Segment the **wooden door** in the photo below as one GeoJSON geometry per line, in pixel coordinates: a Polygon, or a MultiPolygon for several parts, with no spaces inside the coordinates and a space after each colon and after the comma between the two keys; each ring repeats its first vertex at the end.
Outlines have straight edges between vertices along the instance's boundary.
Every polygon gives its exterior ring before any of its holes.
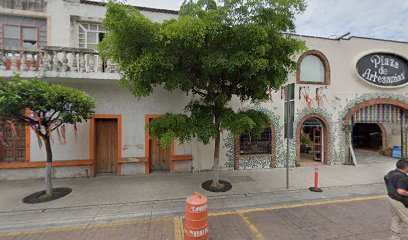
{"type": "Polygon", "coordinates": [[[159,141],[157,140],[151,140],[149,141],[150,147],[150,169],[153,170],[169,170],[170,168],[170,148],[163,148],[159,141]]]}
{"type": "Polygon", "coordinates": [[[25,134],[25,126],[20,124],[16,124],[14,130],[9,125],[5,125],[0,129],[5,142],[0,142],[0,162],[26,162],[26,148],[25,141],[26,143],[25,134]],[[13,131],[18,135],[14,137],[13,131]]]}
{"type": "Polygon", "coordinates": [[[115,173],[117,168],[118,148],[118,124],[117,119],[95,119],[95,153],[96,169],[96,173],[115,173]]]}

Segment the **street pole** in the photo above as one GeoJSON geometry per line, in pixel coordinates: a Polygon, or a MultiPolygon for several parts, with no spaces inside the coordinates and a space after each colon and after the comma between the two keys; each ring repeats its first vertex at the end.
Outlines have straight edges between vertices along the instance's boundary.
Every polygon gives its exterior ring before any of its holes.
{"type": "Polygon", "coordinates": [[[401,109],[401,117],[400,121],[401,133],[401,159],[403,159],[407,157],[408,156],[406,152],[405,145],[406,144],[408,144],[405,141],[406,138],[405,135],[408,134],[408,133],[405,132],[405,127],[406,121],[405,117],[406,115],[403,109],[401,109]]]}
{"type": "Polygon", "coordinates": [[[286,152],[286,188],[289,189],[289,157],[290,133],[290,113],[291,107],[290,109],[289,83],[286,87],[286,98],[287,106],[286,117],[287,121],[286,132],[287,141],[286,152]]]}

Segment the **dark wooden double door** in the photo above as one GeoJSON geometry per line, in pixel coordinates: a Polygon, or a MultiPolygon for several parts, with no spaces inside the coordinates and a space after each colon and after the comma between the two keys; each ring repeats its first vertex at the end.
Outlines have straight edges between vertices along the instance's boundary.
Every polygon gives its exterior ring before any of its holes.
{"type": "Polygon", "coordinates": [[[106,173],[116,173],[117,169],[118,147],[118,119],[95,119],[95,150],[96,172],[97,174],[106,173]]]}

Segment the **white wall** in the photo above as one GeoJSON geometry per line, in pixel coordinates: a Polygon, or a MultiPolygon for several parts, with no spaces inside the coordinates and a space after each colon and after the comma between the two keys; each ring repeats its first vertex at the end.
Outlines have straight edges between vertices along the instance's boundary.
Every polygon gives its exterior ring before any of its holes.
{"type": "MultiPolygon", "coordinates": [[[[151,96],[145,97],[138,100],[130,94],[128,90],[119,87],[118,81],[111,81],[107,80],[103,81],[86,80],[75,80],[69,79],[58,82],[71,87],[83,90],[96,99],[96,114],[122,114],[122,158],[135,157],[145,157],[145,114],[162,114],[168,112],[183,112],[184,106],[188,103],[189,99],[184,93],[177,91],[171,93],[160,88],[156,88],[151,96]]],[[[89,122],[78,125],[77,142],[75,140],[73,129],[70,125],[67,128],[67,146],[58,144],[58,136],[54,133],[54,142],[53,147],[55,160],[72,160],[89,159],[89,122]]],[[[45,152],[44,147],[40,150],[34,133],[32,133],[31,142],[31,157],[33,161],[40,161],[45,160],[45,152]]],[[[186,143],[183,145],[175,144],[175,155],[192,155],[191,143],[186,143]]]]}
{"type": "MultiPolygon", "coordinates": [[[[48,2],[47,8],[49,33],[48,38],[48,45],[52,46],[73,47],[78,47],[77,38],[77,26],[71,18],[72,17],[74,19],[78,17],[84,21],[100,22],[104,19],[106,11],[106,6],[99,6],[91,4],[86,4],[73,1],[57,0],[53,0],[48,2]]],[[[167,19],[177,17],[177,15],[168,13],[144,11],[140,12],[153,21],[161,22],[167,19]]]]}
{"type": "Polygon", "coordinates": [[[399,146],[401,146],[401,125],[398,123],[391,124],[391,123],[389,124],[381,124],[384,126],[386,133],[386,138],[388,142],[387,143],[388,147],[399,146]]]}

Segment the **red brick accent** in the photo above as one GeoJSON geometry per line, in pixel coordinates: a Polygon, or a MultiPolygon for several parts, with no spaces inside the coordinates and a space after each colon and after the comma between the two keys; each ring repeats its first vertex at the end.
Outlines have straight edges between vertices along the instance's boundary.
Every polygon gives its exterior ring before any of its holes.
{"type": "Polygon", "coordinates": [[[301,55],[298,60],[297,64],[296,79],[297,84],[306,84],[325,85],[330,85],[330,65],[328,60],[326,56],[321,52],[317,50],[309,50],[301,55]],[[313,55],[319,58],[323,63],[325,71],[325,79],[324,83],[312,82],[301,81],[300,76],[300,68],[302,60],[309,55],[313,55]]]}
{"type": "Polygon", "coordinates": [[[302,127],[305,121],[310,118],[316,118],[320,120],[323,124],[324,130],[323,128],[324,140],[324,163],[326,164],[330,164],[331,160],[331,143],[330,141],[331,137],[330,126],[327,121],[326,118],[319,114],[311,113],[313,114],[308,114],[302,117],[298,123],[296,130],[296,162],[300,162],[300,138],[302,127]]]}

